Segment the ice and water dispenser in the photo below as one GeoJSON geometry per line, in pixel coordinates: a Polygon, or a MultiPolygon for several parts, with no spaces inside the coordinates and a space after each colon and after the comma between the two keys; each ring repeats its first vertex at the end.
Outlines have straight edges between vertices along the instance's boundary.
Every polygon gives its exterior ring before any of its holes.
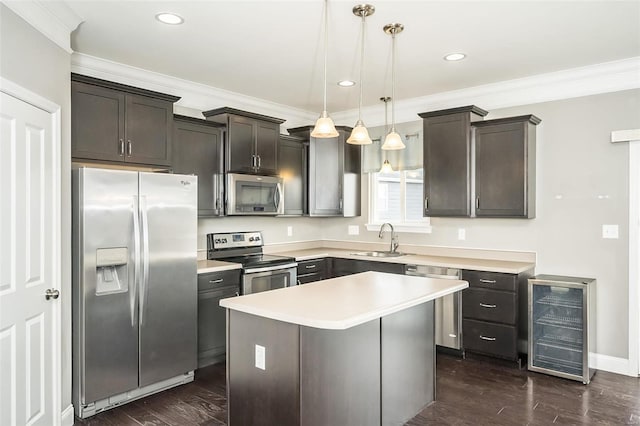
{"type": "Polygon", "coordinates": [[[128,280],[129,276],[128,271],[128,248],[124,247],[119,247],[115,248],[101,248],[96,250],[96,273],[97,277],[96,284],[96,295],[119,293],[128,291],[128,280]]]}

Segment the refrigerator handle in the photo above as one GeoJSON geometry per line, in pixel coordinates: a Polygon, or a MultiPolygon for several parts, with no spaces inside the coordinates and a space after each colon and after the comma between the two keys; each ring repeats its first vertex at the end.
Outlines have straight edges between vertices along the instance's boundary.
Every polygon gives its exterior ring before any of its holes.
{"type": "Polygon", "coordinates": [[[142,220],[142,263],[143,271],[140,290],[139,319],[140,326],[144,324],[145,300],[147,295],[149,278],[149,242],[148,221],[146,196],[140,196],[140,208],[142,220]]]}
{"type": "Polygon", "coordinates": [[[133,220],[134,248],[134,274],[133,287],[130,291],[130,299],[131,321],[132,327],[136,327],[137,319],[135,309],[137,302],[140,274],[140,217],[139,219],[140,211],[139,200],[138,196],[133,196],[134,203],[133,220]]]}

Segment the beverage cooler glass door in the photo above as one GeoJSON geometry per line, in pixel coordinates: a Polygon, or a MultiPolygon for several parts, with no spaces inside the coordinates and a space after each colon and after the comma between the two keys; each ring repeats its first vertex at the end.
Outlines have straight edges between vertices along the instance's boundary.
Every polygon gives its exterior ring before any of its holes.
{"type": "Polygon", "coordinates": [[[547,372],[569,378],[583,377],[586,362],[587,352],[584,348],[584,325],[586,321],[583,305],[584,294],[582,288],[560,287],[549,285],[534,284],[530,286],[530,336],[531,342],[529,367],[535,371],[547,372]]]}
{"type": "Polygon", "coordinates": [[[296,269],[294,266],[293,268],[281,269],[262,272],[253,272],[245,273],[242,278],[241,294],[243,295],[261,292],[295,285],[296,281],[296,269]]]}

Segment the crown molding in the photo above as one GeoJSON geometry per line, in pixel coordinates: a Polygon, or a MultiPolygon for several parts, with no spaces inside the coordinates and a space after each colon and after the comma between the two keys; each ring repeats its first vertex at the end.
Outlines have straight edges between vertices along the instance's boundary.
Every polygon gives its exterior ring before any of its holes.
{"type": "Polygon", "coordinates": [[[151,71],[79,53],[73,53],[71,57],[71,71],[77,73],[181,97],[176,106],[204,111],[219,107],[230,107],[251,112],[285,119],[286,123],[283,128],[309,124],[315,122],[317,114],[284,105],[190,81],[151,71]]]}
{"type": "MultiPolygon", "coordinates": [[[[488,110],[512,107],[619,91],[640,88],[640,56],[621,60],[506,81],[398,101],[395,106],[396,123],[419,120],[418,113],[466,105],[477,105],[488,110]]],[[[384,108],[382,104],[363,108],[362,115],[367,126],[372,127],[384,124],[384,108]]],[[[358,117],[357,109],[331,113],[335,122],[355,122],[358,117]]]]}
{"type": "Polygon", "coordinates": [[[73,53],[70,42],[70,33],[76,29],[83,19],[79,16],[64,2],[43,1],[39,0],[27,1],[3,1],[2,3],[41,33],[68,53],[73,53]]]}
{"type": "MultiPolygon", "coordinates": [[[[401,123],[419,120],[418,114],[422,112],[457,107],[461,105],[478,105],[485,109],[497,109],[640,88],[640,56],[627,59],[484,85],[398,101],[395,107],[396,122],[401,123]]],[[[71,68],[72,72],[91,76],[182,97],[175,106],[205,111],[217,107],[224,106],[286,119],[282,129],[308,125],[317,119],[316,113],[182,79],[79,53],[73,53],[71,57],[71,68]]],[[[368,127],[384,125],[384,109],[382,105],[363,107],[363,116],[368,127]]],[[[335,123],[353,123],[359,118],[357,109],[331,113],[335,123]]]]}

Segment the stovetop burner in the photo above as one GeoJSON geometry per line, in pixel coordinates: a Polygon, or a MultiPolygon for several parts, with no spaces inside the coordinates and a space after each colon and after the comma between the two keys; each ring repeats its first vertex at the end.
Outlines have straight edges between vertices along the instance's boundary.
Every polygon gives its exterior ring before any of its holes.
{"type": "Polygon", "coordinates": [[[239,263],[243,264],[243,268],[254,268],[266,266],[273,266],[290,263],[295,261],[295,258],[283,256],[260,254],[237,256],[219,259],[229,262],[239,263]]]}
{"type": "Polygon", "coordinates": [[[295,258],[291,257],[264,254],[262,249],[263,243],[261,232],[238,232],[240,233],[207,234],[207,258],[218,260],[238,263],[242,264],[244,269],[251,268],[255,268],[280,265],[295,262],[295,258]]]}

